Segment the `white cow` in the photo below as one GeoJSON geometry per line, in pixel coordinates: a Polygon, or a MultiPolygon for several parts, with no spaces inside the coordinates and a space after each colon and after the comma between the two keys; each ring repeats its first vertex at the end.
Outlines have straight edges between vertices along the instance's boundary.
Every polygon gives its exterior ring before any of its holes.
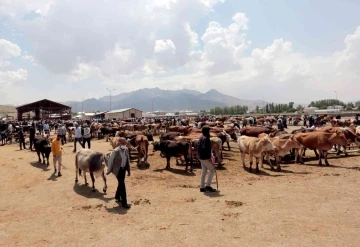
{"type": "Polygon", "coordinates": [[[89,172],[92,180],[92,192],[96,191],[95,188],[94,184],[95,180],[95,176],[97,178],[101,175],[104,181],[104,185],[103,190],[104,194],[106,192],[107,188],[106,178],[104,172],[105,165],[104,160],[105,162],[105,158],[104,154],[88,149],[80,149],[76,154],[75,158],[76,174],[75,183],[79,182],[78,181],[78,173],[81,177],[81,171],[85,172],[84,173],[85,185],[89,184],[87,183],[86,172],[89,172]]]}
{"type": "Polygon", "coordinates": [[[249,169],[250,173],[252,171],[253,157],[255,157],[256,161],[256,172],[259,172],[259,166],[258,168],[259,161],[261,159],[262,153],[268,151],[272,151],[276,150],[276,148],[268,136],[261,138],[244,136],[240,136],[238,139],[239,150],[240,150],[242,162],[244,169],[246,169],[245,160],[246,153],[247,154],[249,154],[250,165],[249,169]]]}

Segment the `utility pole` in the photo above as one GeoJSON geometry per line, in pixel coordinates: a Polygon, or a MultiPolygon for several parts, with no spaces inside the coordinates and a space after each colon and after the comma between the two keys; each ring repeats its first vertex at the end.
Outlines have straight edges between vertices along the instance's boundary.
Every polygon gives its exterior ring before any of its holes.
{"type": "Polygon", "coordinates": [[[83,108],[84,97],[83,99],[82,97],[82,113],[84,113],[83,108]]]}
{"type": "Polygon", "coordinates": [[[154,97],[152,100],[152,110],[151,115],[153,115],[153,103],[155,99],[154,97]]]}
{"type": "Polygon", "coordinates": [[[109,114],[111,111],[111,105],[112,107],[111,102],[112,104],[111,99],[111,93],[115,90],[117,89],[113,89],[109,90],[111,89],[105,88],[109,91],[110,95],[110,109],[109,114]]]}

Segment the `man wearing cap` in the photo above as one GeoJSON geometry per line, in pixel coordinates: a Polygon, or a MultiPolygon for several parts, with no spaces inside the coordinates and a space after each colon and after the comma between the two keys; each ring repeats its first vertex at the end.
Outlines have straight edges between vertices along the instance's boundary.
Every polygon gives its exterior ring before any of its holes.
{"type": "Polygon", "coordinates": [[[53,155],[54,171],[55,175],[57,171],[56,167],[56,163],[58,163],[58,175],[59,177],[63,175],[61,173],[62,157],[62,153],[61,140],[61,136],[58,134],[56,139],[52,141],[51,146],[51,150],[53,155]]]}
{"type": "Polygon", "coordinates": [[[75,154],[76,150],[76,145],[78,141],[79,143],[82,147],[82,138],[81,127],[79,127],[77,122],[74,123],[75,128],[75,132],[74,145],[74,149],[73,151],[75,154]]]}
{"type": "Polygon", "coordinates": [[[126,170],[129,177],[130,175],[130,157],[128,148],[126,146],[127,142],[125,138],[121,137],[119,141],[120,146],[119,146],[113,150],[108,161],[108,169],[106,174],[109,175],[111,172],[115,175],[118,181],[118,185],[117,190],[115,196],[116,201],[121,203],[123,207],[127,209],[131,207],[127,204],[127,199],[125,181],[126,170]]]}

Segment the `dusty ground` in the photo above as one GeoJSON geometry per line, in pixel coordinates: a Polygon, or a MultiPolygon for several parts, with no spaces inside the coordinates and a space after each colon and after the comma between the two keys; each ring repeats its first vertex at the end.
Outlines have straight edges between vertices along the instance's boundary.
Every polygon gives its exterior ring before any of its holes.
{"type": "MultiPolygon", "coordinates": [[[[49,169],[37,162],[36,154],[27,150],[19,151],[18,145],[0,146],[0,246],[359,246],[360,238],[360,196],[359,191],[360,159],[358,151],[352,151],[349,158],[337,158],[335,154],[330,155],[330,167],[319,167],[316,160],[308,161],[304,166],[291,163],[283,164],[283,172],[274,172],[265,167],[259,175],[245,172],[240,164],[240,156],[233,142],[232,151],[225,151],[225,168],[218,171],[220,195],[203,194],[199,192],[200,169],[196,169],[194,175],[183,173],[184,166],[175,166],[175,160],[172,160],[172,170],[163,170],[166,161],[157,154],[149,156],[150,168],[142,170],[136,169],[136,163],[132,162],[132,175],[126,178],[128,199],[133,208],[127,211],[118,206],[113,199],[117,183],[113,175],[108,176],[108,194],[102,194],[103,181],[99,178],[95,183],[100,192],[92,192],[90,187],[85,186],[82,177],[78,185],[74,185],[75,178],[73,144],[65,144],[63,177],[54,176],[51,158],[49,169]]],[[[92,144],[95,150],[106,152],[110,150],[109,142],[94,140],[92,144]]]]}

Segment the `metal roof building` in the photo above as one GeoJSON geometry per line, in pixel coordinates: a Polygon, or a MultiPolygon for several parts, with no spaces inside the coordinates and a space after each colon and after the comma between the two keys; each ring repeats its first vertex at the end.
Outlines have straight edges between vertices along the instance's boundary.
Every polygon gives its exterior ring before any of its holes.
{"type": "Polygon", "coordinates": [[[122,119],[137,118],[141,118],[142,116],[142,111],[134,108],[125,108],[123,109],[114,110],[105,113],[105,118],[114,119],[122,119]]]}
{"type": "MultiPolygon", "coordinates": [[[[36,120],[45,119],[49,119],[51,115],[56,114],[60,115],[60,118],[66,118],[70,117],[71,119],[70,111],[71,113],[71,107],[52,101],[45,99],[42,100],[27,104],[16,107],[17,111],[17,119],[21,122],[23,118],[23,114],[26,113],[35,112],[35,118],[36,120]]],[[[30,116],[30,114],[27,115],[30,116]]]]}

